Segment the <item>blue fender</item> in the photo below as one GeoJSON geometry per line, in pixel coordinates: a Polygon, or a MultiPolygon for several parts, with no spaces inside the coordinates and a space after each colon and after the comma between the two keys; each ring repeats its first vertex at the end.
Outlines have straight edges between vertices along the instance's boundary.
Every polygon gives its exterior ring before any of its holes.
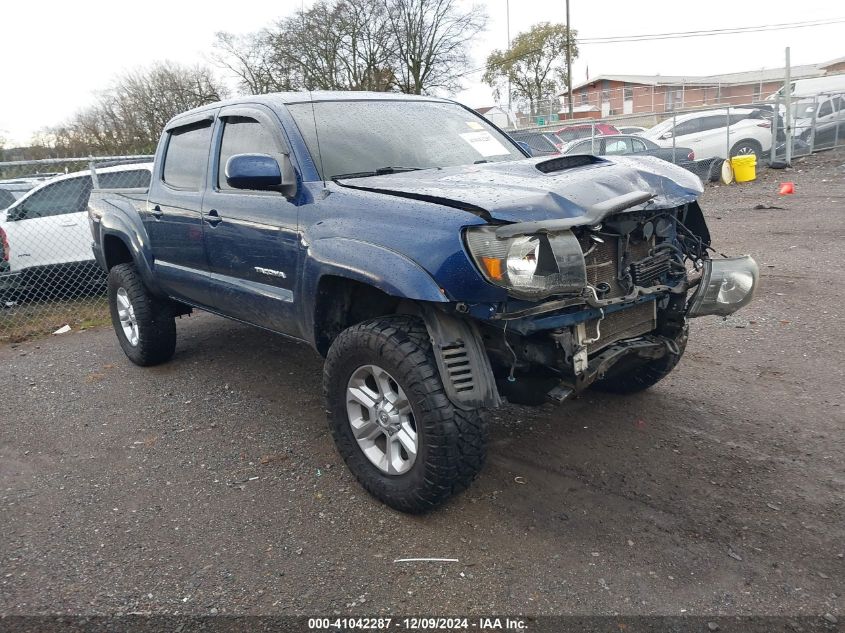
{"type": "Polygon", "coordinates": [[[417,263],[394,250],[364,241],[342,237],[316,239],[309,247],[309,255],[304,262],[302,296],[315,296],[320,278],[325,275],[335,275],[368,284],[392,296],[408,299],[432,302],[446,302],[447,298],[430,274],[417,263]]]}
{"type": "Polygon", "coordinates": [[[114,236],[122,241],[128,249],[137,268],[146,286],[154,293],[161,294],[159,286],[152,269],[153,261],[149,236],[134,204],[129,199],[109,198],[107,202],[108,210],[99,217],[99,258],[101,264],[105,269],[105,252],[103,252],[106,237],[114,236]]]}
{"type": "Polygon", "coordinates": [[[425,269],[409,258],[388,248],[359,240],[342,237],[331,237],[314,240],[309,246],[302,273],[300,296],[304,298],[300,305],[304,336],[313,344],[315,307],[320,280],[328,275],[344,278],[370,285],[391,296],[405,299],[439,303],[448,302],[447,298],[438,285],[425,269]]]}

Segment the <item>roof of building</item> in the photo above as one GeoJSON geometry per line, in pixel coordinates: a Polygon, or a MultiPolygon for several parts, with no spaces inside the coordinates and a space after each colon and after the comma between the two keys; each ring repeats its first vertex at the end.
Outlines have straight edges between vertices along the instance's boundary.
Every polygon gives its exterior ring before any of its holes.
{"type": "MultiPolygon", "coordinates": [[[[740,72],[698,76],[617,74],[601,75],[572,86],[574,90],[603,81],[611,81],[650,86],[679,85],[690,85],[694,86],[737,85],[749,84],[759,82],[769,82],[783,79],[785,68],[760,69],[740,72]]],[[[827,62],[792,66],[790,72],[792,79],[801,79],[821,76],[825,74],[825,68],[845,61],[845,56],[827,62]]],[[[561,96],[566,95],[568,91],[564,91],[561,96]]]]}
{"type": "Polygon", "coordinates": [[[504,110],[499,106],[494,105],[494,106],[475,108],[475,111],[480,114],[486,114],[489,112],[496,110],[500,112],[504,113],[504,110]]]}

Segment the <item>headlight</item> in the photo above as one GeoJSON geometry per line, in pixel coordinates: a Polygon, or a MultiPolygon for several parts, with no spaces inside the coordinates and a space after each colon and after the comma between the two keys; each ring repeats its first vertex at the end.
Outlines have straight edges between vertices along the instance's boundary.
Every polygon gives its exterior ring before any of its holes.
{"type": "Polygon", "coordinates": [[[756,262],[749,256],[706,261],[699,286],[690,304],[688,316],[693,317],[708,315],[728,316],[750,302],[757,284],[759,272],[756,262]]]}
{"type": "Polygon", "coordinates": [[[466,239],[469,250],[478,267],[487,280],[494,284],[505,288],[516,297],[535,299],[554,294],[580,291],[586,284],[586,272],[582,250],[575,236],[568,230],[549,235],[544,234],[498,239],[495,234],[496,227],[483,226],[466,229],[466,239]]]}

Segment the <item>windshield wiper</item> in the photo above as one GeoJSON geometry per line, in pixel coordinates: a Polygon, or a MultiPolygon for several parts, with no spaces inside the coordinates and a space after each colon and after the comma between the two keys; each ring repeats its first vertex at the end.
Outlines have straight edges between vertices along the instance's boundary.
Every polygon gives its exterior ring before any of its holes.
{"type": "Polygon", "coordinates": [[[372,171],[356,172],[344,174],[336,174],[331,177],[332,180],[343,179],[368,177],[414,171],[425,169],[420,167],[385,166],[376,169],[372,171]]]}

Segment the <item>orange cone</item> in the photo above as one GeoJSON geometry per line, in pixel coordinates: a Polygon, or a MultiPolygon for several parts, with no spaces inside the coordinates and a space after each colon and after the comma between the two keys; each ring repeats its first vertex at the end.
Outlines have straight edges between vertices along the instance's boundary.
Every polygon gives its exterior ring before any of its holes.
{"type": "Polygon", "coordinates": [[[794,182],[784,182],[780,184],[779,195],[787,195],[794,194],[794,182]]]}

